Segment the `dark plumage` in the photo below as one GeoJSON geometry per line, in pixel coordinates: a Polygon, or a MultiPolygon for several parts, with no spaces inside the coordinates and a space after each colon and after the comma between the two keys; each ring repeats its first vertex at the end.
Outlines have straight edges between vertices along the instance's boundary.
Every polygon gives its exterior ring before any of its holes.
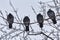
{"type": "Polygon", "coordinates": [[[7,20],[9,24],[9,27],[11,30],[12,26],[12,25],[14,21],[14,17],[10,12],[8,16],[7,15],[7,20]]]}
{"type": "Polygon", "coordinates": [[[29,31],[29,28],[30,20],[28,16],[25,16],[23,20],[24,26],[25,24],[26,30],[24,31],[29,31]]]}
{"type": "Polygon", "coordinates": [[[54,25],[55,24],[57,23],[54,11],[53,12],[50,8],[47,13],[47,14],[52,21],[54,25]]]}
{"type": "Polygon", "coordinates": [[[37,22],[38,22],[41,29],[42,29],[44,20],[42,15],[39,13],[37,16],[37,22]]]}

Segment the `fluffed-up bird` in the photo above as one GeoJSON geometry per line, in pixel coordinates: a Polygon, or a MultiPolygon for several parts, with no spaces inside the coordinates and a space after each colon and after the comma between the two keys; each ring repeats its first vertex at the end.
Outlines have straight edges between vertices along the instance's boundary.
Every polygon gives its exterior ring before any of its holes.
{"type": "Polygon", "coordinates": [[[12,25],[14,21],[14,17],[10,12],[8,16],[7,15],[7,20],[9,24],[9,27],[11,30],[12,26],[12,25]]]}
{"type": "Polygon", "coordinates": [[[54,11],[50,9],[49,9],[47,13],[47,14],[52,21],[54,25],[55,24],[57,23],[54,11]]]}
{"type": "Polygon", "coordinates": [[[25,16],[23,20],[23,22],[26,28],[25,30],[26,32],[29,31],[30,20],[28,16],[25,16]]]}
{"type": "Polygon", "coordinates": [[[38,22],[41,29],[43,28],[43,24],[44,20],[42,15],[40,13],[38,14],[37,15],[37,22],[38,22]]]}

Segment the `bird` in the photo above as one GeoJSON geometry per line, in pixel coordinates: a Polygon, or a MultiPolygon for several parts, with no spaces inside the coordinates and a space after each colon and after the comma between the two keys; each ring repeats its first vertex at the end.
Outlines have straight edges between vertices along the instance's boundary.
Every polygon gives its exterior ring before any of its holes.
{"type": "Polygon", "coordinates": [[[43,28],[43,21],[44,23],[43,14],[42,16],[39,12],[39,14],[37,14],[37,22],[38,22],[41,29],[43,28]]]}
{"type": "Polygon", "coordinates": [[[53,24],[56,24],[57,23],[55,14],[53,10],[49,9],[47,12],[48,17],[52,20],[53,24]]]}
{"type": "Polygon", "coordinates": [[[25,30],[26,32],[29,31],[30,20],[28,16],[25,16],[23,20],[23,22],[26,28],[25,30]]]}
{"type": "Polygon", "coordinates": [[[10,12],[8,16],[7,14],[7,20],[9,24],[9,27],[11,30],[12,26],[12,25],[14,21],[14,17],[10,12]]]}

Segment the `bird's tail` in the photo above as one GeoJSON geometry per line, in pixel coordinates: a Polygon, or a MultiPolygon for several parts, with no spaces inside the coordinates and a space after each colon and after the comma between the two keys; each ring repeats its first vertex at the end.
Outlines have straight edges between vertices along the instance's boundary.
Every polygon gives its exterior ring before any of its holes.
{"type": "Polygon", "coordinates": [[[57,23],[56,19],[52,19],[54,25],[55,24],[57,23]]]}
{"type": "Polygon", "coordinates": [[[9,23],[9,27],[11,30],[12,26],[12,25],[13,24],[9,23]]]}
{"type": "Polygon", "coordinates": [[[44,23],[40,23],[39,25],[42,30],[43,24],[44,23]]]}
{"type": "Polygon", "coordinates": [[[29,26],[26,26],[25,32],[26,30],[26,32],[29,31],[29,26]]]}

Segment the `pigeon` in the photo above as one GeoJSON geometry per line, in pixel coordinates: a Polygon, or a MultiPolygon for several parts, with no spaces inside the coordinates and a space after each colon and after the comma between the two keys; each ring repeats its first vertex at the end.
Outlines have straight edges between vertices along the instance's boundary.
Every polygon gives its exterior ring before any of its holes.
{"type": "Polygon", "coordinates": [[[37,22],[38,22],[41,29],[43,28],[43,24],[44,20],[42,15],[40,13],[38,14],[37,15],[37,22]]]}
{"type": "Polygon", "coordinates": [[[30,30],[29,29],[30,20],[28,16],[25,16],[23,20],[23,22],[26,28],[25,30],[26,32],[30,30]]]}
{"type": "Polygon", "coordinates": [[[8,16],[7,15],[7,20],[9,24],[9,27],[11,30],[12,26],[12,25],[14,21],[14,17],[10,12],[8,16]]]}
{"type": "Polygon", "coordinates": [[[57,23],[54,11],[50,9],[49,9],[47,13],[48,17],[52,20],[53,24],[56,24],[57,23]]]}

